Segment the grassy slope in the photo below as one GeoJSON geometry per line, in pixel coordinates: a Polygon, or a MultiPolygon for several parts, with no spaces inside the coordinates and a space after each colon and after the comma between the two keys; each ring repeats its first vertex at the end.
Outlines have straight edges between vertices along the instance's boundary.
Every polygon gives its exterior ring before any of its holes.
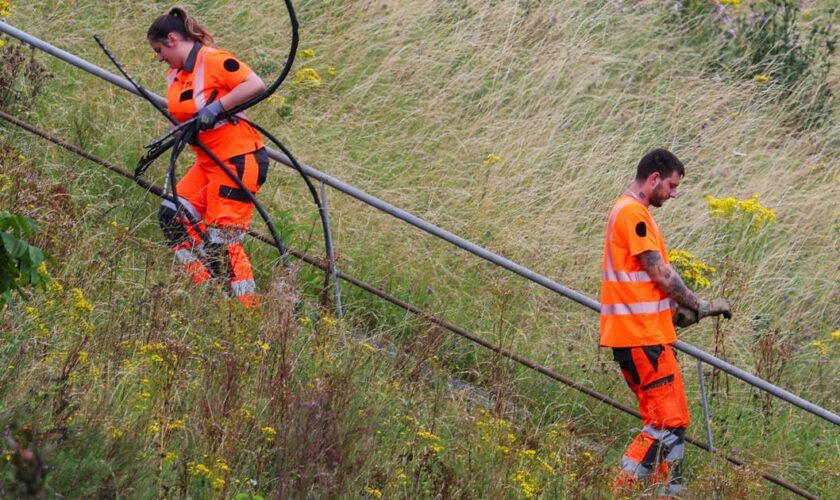
{"type": "MultiPolygon", "coordinates": [[[[662,22],[662,10],[572,1],[537,5],[531,2],[332,2],[299,3],[304,48],[315,48],[316,58],[297,65],[318,68],[324,83],[314,90],[285,85],[286,109],[276,101],[253,111],[254,117],[277,132],[304,161],[590,295],[596,296],[603,220],[613,198],[623,189],[640,154],[653,146],[667,146],[688,162],[682,197],[656,215],[673,248],[686,248],[730,275],[712,281],[734,299],[736,318],[721,330],[727,357],[741,368],[768,369],[754,343],[762,330],[791,345],[790,358],[777,378],[782,385],[836,411],[838,348],[829,341],[840,314],[837,214],[838,173],[834,125],[802,134],[783,124],[790,113],[767,98],[772,90],[752,81],[709,75],[711,49],[692,45],[662,22]],[[747,197],[756,192],[780,217],[760,238],[743,242],[731,226],[710,225],[703,195],[747,197]],[[810,344],[814,339],[829,343],[826,357],[810,344]],[[489,152],[501,156],[501,162],[485,165],[489,152]]],[[[594,356],[597,333],[594,315],[496,270],[344,197],[330,194],[342,268],[428,305],[451,319],[628,402],[607,355],[594,356]]],[[[163,308],[189,326],[202,312],[179,283],[170,284],[171,262],[157,242],[154,200],[79,161],[10,130],[17,146],[46,183],[61,181],[73,194],[73,218],[35,197],[31,211],[63,234],[54,244],[61,256],[56,274],[68,286],[82,286],[95,303],[97,333],[108,333],[118,323],[132,339],[147,339],[130,319],[157,283],[172,294],[163,308]],[[126,235],[103,222],[102,217],[133,228],[126,235]]],[[[836,484],[837,433],[797,411],[775,404],[767,413],[744,386],[730,380],[729,391],[713,397],[717,439],[818,490],[836,484]],[[744,432],[744,422],[765,421],[767,425],[744,432]]],[[[56,74],[29,118],[115,161],[132,164],[146,139],[162,130],[158,118],[139,101],[59,63],[46,60],[56,74]]],[[[151,17],[166,4],[80,2],[15,5],[11,23],[107,67],[90,35],[99,31],[139,80],[160,92],[163,68],[151,63],[142,35],[151,17]]],[[[530,425],[538,430],[557,419],[598,440],[612,436],[597,460],[612,464],[632,429],[632,421],[488,358],[439,340],[442,363],[506,394],[534,412],[530,425]]],[[[276,74],[288,33],[279,7],[252,3],[188,2],[212,26],[221,45],[239,54],[265,76],[276,74]]],[[[261,195],[275,216],[296,222],[293,244],[318,249],[318,236],[309,236],[314,217],[298,178],[277,167],[261,195]]],[[[352,318],[385,341],[428,332],[400,314],[348,289],[352,318]]],[[[712,323],[688,331],[688,341],[712,350],[712,323]]],[[[254,248],[263,288],[271,281],[270,252],[254,248]]],[[[32,324],[11,318],[19,339],[30,336],[32,324]]],[[[197,326],[165,327],[166,336],[203,331],[197,326]]],[[[696,375],[686,364],[691,399],[697,400],[696,375]]],[[[418,389],[408,407],[434,400],[418,389]]],[[[694,452],[691,457],[697,479],[706,460],[694,452]]],[[[111,347],[103,347],[103,359],[115,359],[111,347]]],[[[543,481],[566,488],[564,478],[543,481]]]]}

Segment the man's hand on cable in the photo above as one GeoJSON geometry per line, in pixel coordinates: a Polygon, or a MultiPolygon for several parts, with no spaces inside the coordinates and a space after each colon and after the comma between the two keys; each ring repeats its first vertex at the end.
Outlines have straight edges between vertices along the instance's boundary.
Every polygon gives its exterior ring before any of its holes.
{"type": "Polygon", "coordinates": [[[223,112],[224,110],[220,99],[212,102],[197,112],[195,116],[200,130],[206,130],[213,127],[219,114],[223,112]]]}
{"type": "Polygon", "coordinates": [[[674,318],[674,324],[682,328],[690,326],[709,316],[717,316],[721,315],[728,320],[732,318],[731,307],[727,299],[721,298],[716,298],[709,301],[701,300],[699,309],[696,311],[688,307],[680,305],[677,306],[674,318]]]}

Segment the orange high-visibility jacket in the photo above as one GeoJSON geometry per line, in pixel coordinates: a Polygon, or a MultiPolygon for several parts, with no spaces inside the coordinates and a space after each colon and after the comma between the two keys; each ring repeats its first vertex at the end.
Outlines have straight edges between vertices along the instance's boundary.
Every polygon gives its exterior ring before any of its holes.
{"type": "Polygon", "coordinates": [[[673,323],[673,308],[671,299],[657,287],[642,267],[636,256],[650,250],[659,252],[665,262],[669,263],[665,243],[658,227],[647,208],[632,195],[622,195],[612,209],[607,226],[602,267],[600,332],[602,346],[617,347],[630,347],[674,343],[677,339],[673,323]]]}
{"type": "MultiPolygon", "coordinates": [[[[245,80],[252,70],[229,52],[205,46],[197,41],[187,58],[183,67],[179,69],[171,68],[167,74],[167,102],[169,111],[177,120],[182,122],[191,118],[200,109],[210,104],[209,100],[215,91],[214,101],[220,99],[245,80]]],[[[222,160],[253,152],[263,147],[262,139],[256,130],[248,124],[241,121],[232,124],[228,119],[215,124],[213,128],[200,133],[198,138],[222,160]]],[[[193,146],[199,161],[210,161],[202,151],[193,146]]]]}

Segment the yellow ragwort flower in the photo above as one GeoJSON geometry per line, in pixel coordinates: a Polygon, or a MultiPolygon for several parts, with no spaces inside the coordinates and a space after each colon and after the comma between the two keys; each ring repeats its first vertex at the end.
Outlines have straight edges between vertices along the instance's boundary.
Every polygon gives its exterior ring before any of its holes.
{"type": "Polygon", "coordinates": [[[488,153],[483,161],[484,166],[490,166],[494,164],[498,163],[502,161],[502,157],[498,155],[493,153],[488,153]]]}
{"type": "Polygon", "coordinates": [[[840,330],[837,330],[831,333],[831,335],[832,339],[836,342],[840,342],[840,330]]]}
{"type": "Polygon", "coordinates": [[[306,60],[314,58],[316,54],[315,50],[311,48],[307,48],[300,51],[300,59],[302,60],[306,60]]]}
{"type": "Polygon", "coordinates": [[[758,83],[766,83],[769,81],[769,77],[767,75],[763,74],[757,74],[752,78],[758,83]]]}
{"type": "Polygon", "coordinates": [[[811,344],[818,352],[820,356],[827,357],[829,352],[828,346],[824,341],[814,340],[811,344]]]}
{"type": "Polygon", "coordinates": [[[321,76],[314,68],[306,67],[298,70],[295,75],[295,82],[300,86],[305,86],[316,87],[321,85],[321,76]]]}

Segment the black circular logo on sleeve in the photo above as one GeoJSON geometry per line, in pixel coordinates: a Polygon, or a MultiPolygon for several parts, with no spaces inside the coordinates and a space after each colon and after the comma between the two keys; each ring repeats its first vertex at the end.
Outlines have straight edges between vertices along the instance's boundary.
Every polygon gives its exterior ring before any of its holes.
{"type": "Polygon", "coordinates": [[[235,72],[240,69],[240,65],[238,61],[232,58],[229,58],[224,61],[223,65],[225,69],[229,72],[235,72]]]}
{"type": "Polygon", "coordinates": [[[647,232],[646,228],[646,224],[643,222],[639,222],[635,227],[635,233],[640,237],[645,237],[647,232]]]}

